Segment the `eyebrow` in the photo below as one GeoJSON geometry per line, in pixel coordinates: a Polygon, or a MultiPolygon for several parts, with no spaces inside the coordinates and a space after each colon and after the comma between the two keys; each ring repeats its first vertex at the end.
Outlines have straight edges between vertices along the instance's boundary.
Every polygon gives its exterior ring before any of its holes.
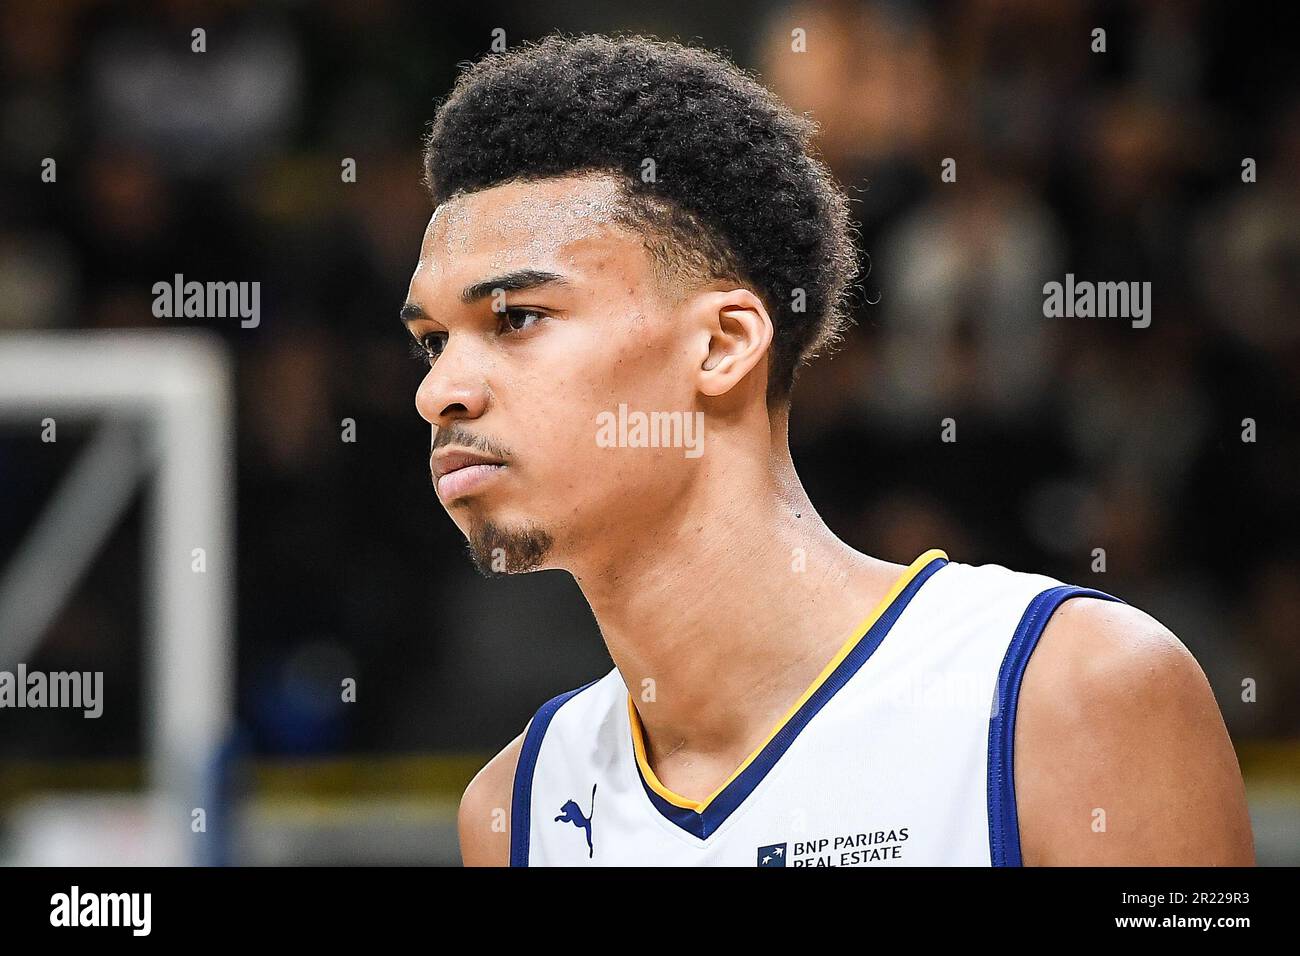
{"type": "MultiPolygon", "coordinates": [[[[498,290],[507,291],[520,291],[550,285],[566,285],[568,280],[558,274],[534,269],[520,269],[475,283],[463,289],[460,295],[461,302],[468,305],[493,295],[498,290]]],[[[400,319],[403,325],[416,321],[429,319],[428,314],[416,303],[408,301],[402,305],[399,313],[400,319]]]]}

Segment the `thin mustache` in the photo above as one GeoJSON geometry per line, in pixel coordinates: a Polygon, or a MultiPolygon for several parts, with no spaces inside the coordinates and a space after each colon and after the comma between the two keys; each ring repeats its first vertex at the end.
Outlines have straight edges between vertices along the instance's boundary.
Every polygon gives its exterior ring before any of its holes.
{"type": "Polygon", "coordinates": [[[448,445],[456,445],[470,450],[479,452],[487,456],[498,458],[506,462],[510,461],[511,453],[507,450],[483,437],[459,430],[445,430],[439,429],[430,447],[430,458],[439,449],[448,445]]]}

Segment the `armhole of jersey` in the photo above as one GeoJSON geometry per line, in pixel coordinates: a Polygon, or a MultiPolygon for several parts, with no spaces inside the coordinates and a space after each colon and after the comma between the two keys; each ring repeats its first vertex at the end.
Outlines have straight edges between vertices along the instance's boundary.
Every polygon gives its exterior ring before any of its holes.
{"type": "Polygon", "coordinates": [[[568,699],[598,682],[594,680],[587,684],[554,697],[540,708],[529,722],[515,771],[511,806],[510,851],[509,866],[514,867],[528,867],[529,861],[532,783],[541,745],[548,726],[558,710],[568,699]]]}
{"type": "Polygon", "coordinates": [[[1022,866],[1014,781],[1014,736],[1017,702],[1022,679],[1029,660],[1051,616],[1063,601],[1076,597],[1089,597],[1124,603],[1119,598],[1093,589],[1063,585],[1044,590],[1031,600],[1012,637],[998,674],[993,713],[990,718],[988,745],[988,817],[991,865],[997,867],[1022,866]]]}

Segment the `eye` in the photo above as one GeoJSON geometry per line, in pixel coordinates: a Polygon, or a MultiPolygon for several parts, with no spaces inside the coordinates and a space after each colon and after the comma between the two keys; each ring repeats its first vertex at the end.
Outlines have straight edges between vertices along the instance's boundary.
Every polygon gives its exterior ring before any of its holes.
{"type": "Polygon", "coordinates": [[[411,347],[412,355],[418,359],[426,361],[431,365],[441,353],[446,344],[447,334],[443,332],[430,332],[412,342],[411,347]]]}
{"type": "Polygon", "coordinates": [[[523,331],[535,323],[534,319],[539,320],[545,317],[544,313],[531,308],[521,307],[507,308],[502,318],[503,328],[515,332],[523,331]]]}

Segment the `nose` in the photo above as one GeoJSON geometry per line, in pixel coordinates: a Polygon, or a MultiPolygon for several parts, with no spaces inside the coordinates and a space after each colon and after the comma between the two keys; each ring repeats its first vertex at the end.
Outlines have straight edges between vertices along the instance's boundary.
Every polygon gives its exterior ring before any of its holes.
{"type": "Polygon", "coordinates": [[[488,390],[482,378],[466,360],[469,351],[464,350],[452,355],[453,347],[449,340],[439,357],[421,382],[416,394],[416,408],[422,418],[432,425],[441,428],[456,420],[472,420],[482,415],[486,409],[488,390]]]}

